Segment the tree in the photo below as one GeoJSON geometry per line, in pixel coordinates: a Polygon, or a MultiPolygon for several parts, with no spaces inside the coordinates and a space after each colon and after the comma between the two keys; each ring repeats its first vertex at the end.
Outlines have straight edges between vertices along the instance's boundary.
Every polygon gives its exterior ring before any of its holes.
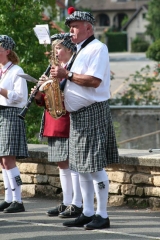
{"type": "Polygon", "coordinates": [[[18,1],[12,0],[0,0],[1,4],[0,13],[0,30],[1,34],[5,34],[11,36],[15,41],[17,46],[16,49],[21,61],[21,65],[25,72],[32,74],[36,77],[40,76],[44,68],[47,64],[48,60],[44,54],[45,50],[44,46],[40,45],[37,38],[34,34],[33,28],[38,24],[45,24],[49,22],[42,20],[42,13],[44,9],[47,5],[52,4],[49,9],[53,9],[50,12],[50,18],[53,19],[56,13],[55,8],[55,1],[45,0],[16,0],[18,1]]]}
{"type": "MultiPolygon", "coordinates": [[[[20,64],[24,71],[38,79],[42,74],[45,70],[48,65],[48,59],[44,53],[46,50],[44,46],[39,44],[37,37],[34,34],[33,28],[39,24],[46,24],[50,22],[56,15],[55,0],[0,0],[0,34],[8,35],[14,39],[17,45],[16,50],[17,53],[20,58],[21,62],[20,64]],[[46,7],[50,16],[46,21],[42,21],[42,13],[44,10],[46,7]]],[[[39,108],[33,104],[32,104],[26,116],[27,132],[27,136],[28,142],[33,142],[34,136],[39,130],[40,120],[41,122],[41,116],[43,109],[39,108]]],[[[51,29],[51,35],[58,31],[56,31],[51,29]]],[[[29,92],[31,86],[35,86],[33,84],[29,84],[29,92]]],[[[50,46],[48,46],[48,51],[50,51],[50,46]]]]}
{"type": "Polygon", "coordinates": [[[152,37],[154,41],[155,40],[156,40],[160,38],[160,15],[159,11],[160,7],[160,0],[151,0],[148,4],[148,10],[147,19],[149,22],[148,26],[146,26],[147,30],[146,33],[152,37]]]}

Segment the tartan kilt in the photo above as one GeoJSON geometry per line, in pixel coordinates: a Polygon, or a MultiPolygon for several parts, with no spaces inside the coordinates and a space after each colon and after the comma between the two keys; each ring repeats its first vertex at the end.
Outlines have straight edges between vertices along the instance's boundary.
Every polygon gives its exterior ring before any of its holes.
{"type": "Polygon", "coordinates": [[[21,108],[11,107],[7,107],[3,109],[0,109],[0,157],[5,156],[14,156],[18,159],[25,158],[29,156],[28,153],[28,149],[26,137],[25,124],[24,120],[20,119],[18,116],[22,109],[21,108]]]}
{"type": "Polygon", "coordinates": [[[66,161],[68,158],[68,151],[69,145],[68,147],[69,142],[68,138],[54,137],[48,137],[48,161],[51,162],[57,162],[66,161]]]}
{"type": "Polygon", "coordinates": [[[102,102],[97,102],[87,107],[85,107],[75,112],[70,112],[70,127],[69,150],[69,166],[71,170],[79,172],[95,172],[101,170],[109,164],[115,163],[119,163],[119,158],[114,129],[112,123],[112,119],[109,106],[107,101],[102,102]]]}

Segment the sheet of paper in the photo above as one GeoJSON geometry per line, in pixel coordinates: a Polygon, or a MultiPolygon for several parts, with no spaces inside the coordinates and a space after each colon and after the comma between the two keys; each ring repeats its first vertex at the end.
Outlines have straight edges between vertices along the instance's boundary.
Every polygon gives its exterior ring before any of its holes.
{"type": "Polygon", "coordinates": [[[25,79],[30,82],[37,83],[38,81],[38,80],[29,75],[25,73],[23,74],[16,74],[19,76],[25,79]]]}
{"type": "Polygon", "coordinates": [[[49,27],[48,24],[43,24],[41,25],[36,25],[33,29],[35,33],[35,35],[36,35],[38,39],[40,44],[51,44],[51,40],[49,31],[49,27]]]}

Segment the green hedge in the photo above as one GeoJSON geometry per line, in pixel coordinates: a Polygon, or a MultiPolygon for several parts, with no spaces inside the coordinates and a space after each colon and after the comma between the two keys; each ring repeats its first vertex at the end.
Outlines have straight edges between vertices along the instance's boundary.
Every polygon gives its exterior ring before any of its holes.
{"type": "Polygon", "coordinates": [[[107,40],[107,44],[109,52],[120,52],[127,51],[127,33],[125,32],[107,32],[106,34],[107,40]]]}
{"type": "Polygon", "coordinates": [[[131,44],[131,51],[134,52],[146,52],[149,46],[149,43],[146,41],[142,39],[137,37],[137,38],[134,39],[131,44]]]}

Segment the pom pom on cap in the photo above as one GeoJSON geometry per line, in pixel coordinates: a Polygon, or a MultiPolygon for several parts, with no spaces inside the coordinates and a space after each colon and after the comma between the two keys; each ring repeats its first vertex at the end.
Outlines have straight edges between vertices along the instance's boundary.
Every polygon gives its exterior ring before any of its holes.
{"type": "Polygon", "coordinates": [[[76,9],[74,7],[70,7],[69,9],[68,7],[68,14],[72,14],[76,9]]]}

